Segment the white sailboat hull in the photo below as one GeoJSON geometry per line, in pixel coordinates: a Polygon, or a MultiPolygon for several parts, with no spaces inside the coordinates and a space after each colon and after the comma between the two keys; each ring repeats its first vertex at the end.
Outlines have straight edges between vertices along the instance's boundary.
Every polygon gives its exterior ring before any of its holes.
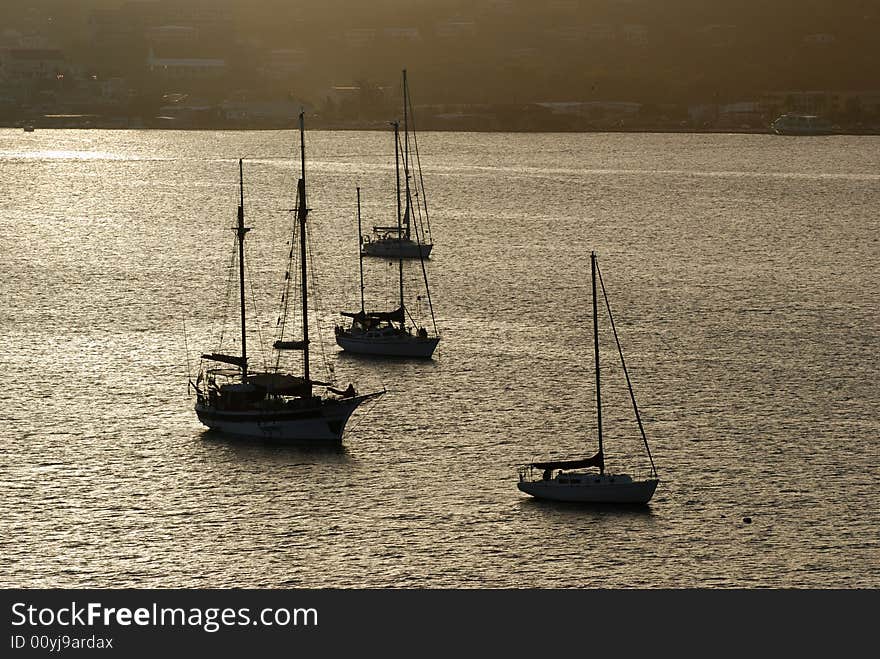
{"type": "Polygon", "coordinates": [[[431,358],[439,341],[439,337],[431,337],[423,338],[407,334],[401,335],[379,336],[373,337],[352,335],[351,333],[339,333],[336,337],[337,344],[346,351],[358,354],[382,356],[423,358],[431,358]]]}
{"type": "Polygon", "coordinates": [[[296,442],[341,443],[347,421],[358,406],[373,395],[364,395],[341,399],[313,399],[314,402],[301,402],[286,409],[246,410],[219,410],[201,402],[195,404],[195,410],[201,423],[211,429],[234,435],[278,442],[296,442]]]}
{"type": "Polygon", "coordinates": [[[421,244],[411,240],[392,238],[390,239],[375,239],[368,242],[364,242],[361,253],[365,256],[373,256],[393,258],[429,258],[433,245],[431,244],[421,244]]]}
{"type": "Polygon", "coordinates": [[[641,504],[650,502],[659,481],[655,479],[634,481],[628,477],[605,475],[584,474],[577,477],[562,476],[546,480],[521,480],[517,485],[519,490],[537,498],[556,501],[590,503],[641,504]]]}

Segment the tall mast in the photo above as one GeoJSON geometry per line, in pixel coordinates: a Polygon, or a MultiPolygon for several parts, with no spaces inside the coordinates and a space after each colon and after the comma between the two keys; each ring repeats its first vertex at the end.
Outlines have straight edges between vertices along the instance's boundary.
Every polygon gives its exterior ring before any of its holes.
{"type": "MultiPolygon", "coordinates": [[[[399,122],[396,121],[391,123],[394,127],[395,144],[396,180],[398,236],[402,235],[400,191],[399,126],[399,122]]],[[[400,308],[402,313],[404,306],[403,260],[402,253],[402,246],[399,246],[398,252],[399,258],[399,288],[400,308]]],[[[403,317],[401,320],[401,326],[405,325],[403,317]]]]}
{"type": "Polygon", "coordinates": [[[308,210],[306,197],[305,174],[304,116],[305,112],[301,111],[299,117],[301,152],[301,176],[298,182],[300,237],[301,284],[302,292],[302,316],[303,338],[303,376],[307,387],[311,390],[311,384],[309,372],[308,306],[306,227],[306,223],[308,210]]]}
{"type": "Polygon", "coordinates": [[[240,178],[240,204],[238,208],[238,222],[236,230],[238,240],[239,262],[240,296],[241,342],[241,356],[242,382],[246,384],[248,377],[247,355],[246,340],[246,318],[245,285],[244,246],[244,241],[245,235],[250,229],[244,226],[243,176],[243,164],[241,159],[239,160],[240,178]]]}
{"type": "Polygon", "coordinates": [[[405,236],[408,241],[411,236],[410,229],[412,218],[411,203],[409,181],[409,162],[408,158],[409,152],[408,127],[408,89],[406,68],[403,71],[403,95],[404,117],[404,168],[406,191],[405,236]]]}
{"type": "Polygon", "coordinates": [[[604,474],[604,462],[601,407],[600,374],[598,327],[597,298],[596,283],[596,253],[591,251],[592,296],[593,312],[594,346],[596,383],[596,400],[599,450],[600,462],[600,473],[604,474]]]}
{"type": "Polygon", "coordinates": [[[360,190],[359,186],[356,188],[357,192],[357,207],[358,229],[358,237],[359,241],[358,248],[359,259],[360,281],[361,313],[362,317],[365,317],[364,286],[363,256],[362,249],[362,234],[361,213],[360,190]]]}

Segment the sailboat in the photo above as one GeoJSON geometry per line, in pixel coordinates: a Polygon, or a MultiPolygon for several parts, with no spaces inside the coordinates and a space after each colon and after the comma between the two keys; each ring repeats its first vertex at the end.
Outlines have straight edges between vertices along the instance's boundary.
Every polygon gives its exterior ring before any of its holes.
{"type": "MultiPolygon", "coordinates": [[[[424,326],[415,328],[407,325],[407,315],[413,321],[405,304],[404,289],[404,256],[398,252],[398,287],[399,299],[397,309],[383,312],[367,312],[365,308],[364,289],[363,251],[359,251],[361,308],[356,312],[341,311],[341,315],[352,319],[349,327],[337,325],[335,329],[337,344],[348,352],[379,356],[431,358],[440,338],[436,328],[424,260],[420,258],[426,294],[433,325],[433,336],[424,326]]],[[[395,142],[397,181],[396,187],[398,228],[402,228],[401,207],[399,122],[393,122],[395,142]]],[[[358,228],[359,244],[363,245],[360,208],[360,189],[358,188],[358,228]]]]}
{"type": "Polygon", "coordinates": [[[596,410],[598,434],[598,450],[593,456],[570,460],[558,460],[530,463],[519,467],[518,489],[537,498],[558,501],[592,503],[645,504],[652,498],[659,481],[636,402],[611,312],[610,306],[598,266],[595,252],[591,252],[592,292],[594,353],[596,381],[596,410]],[[597,300],[596,285],[597,271],[601,282],[604,300],[625,375],[636,419],[651,466],[650,477],[640,480],[624,473],[607,473],[605,467],[605,453],[603,444],[597,300]],[[597,468],[599,472],[582,470],[597,468]]]}
{"type": "Polygon", "coordinates": [[[306,201],[304,119],[300,113],[300,137],[302,174],[298,181],[297,218],[300,247],[302,310],[302,338],[283,346],[301,351],[303,356],[303,374],[299,376],[281,370],[278,361],[273,369],[261,372],[252,371],[247,353],[244,246],[246,234],[252,229],[244,225],[243,163],[239,161],[240,200],[237,225],[235,229],[238,261],[241,340],[241,354],[234,355],[218,353],[203,354],[201,367],[196,382],[191,384],[196,392],[195,411],[201,423],[210,428],[232,434],[274,441],[340,443],[349,418],[362,403],[383,394],[385,390],[359,395],[351,383],[346,390],[334,389],[330,383],[314,380],[310,378],[307,267],[306,223],[308,212],[306,201]],[[318,395],[315,390],[321,387],[326,389],[318,395]]]}
{"type": "Polygon", "coordinates": [[[362,255],[392,258],[429,258],[433,247],[430,231],[430,224],[418,149],[415,127],[411,125],[412,107],[407,79],[407,71],[403,69],[403,98],[404,136],[403,163],[406,186],[406,201],[403,219],[399,218],[396,226],[374,226],[372,235],[363,237],[361,244],[362,255]],[[410,184],[413,163],[418,177],[414,182],[415,188],[414,194],[410,184]],[[422,215],[424,219],[424,230],[421,221],[422,215]],[[416,197],[414,205],[412,196],[416,197]]]}

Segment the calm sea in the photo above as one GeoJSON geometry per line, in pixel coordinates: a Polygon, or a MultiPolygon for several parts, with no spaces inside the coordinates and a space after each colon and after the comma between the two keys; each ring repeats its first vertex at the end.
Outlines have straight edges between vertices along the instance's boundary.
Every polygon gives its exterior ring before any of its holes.
{"type": "MultiPolygon", "coordinates": [[[[249,443],[205,431],[194,415],[186,379],[225,328],[227,342],[236,325],[224,315],[238,191],[238,157],[244,160],[251,312],[251,350],[269,345],[277,315],[298,169],[297,137],[293,132],[0,131],[2,441],[0,445],[2,585],[34,587],[880,587],[878,398],[880,230],[880,137],[789,138],[764,135],[422,133],[419,141],[435,248],[427,271],[442,341],[432,362],[376,361],[340,354],[331,332],[339,310],[359,305],[355,186],[361,186],[365,226],[394,221],[392,136],[381,132],[307,132],[307,167],[323,352],[339,383],[389,391],[376,405],[355,413],[340,450],[308,450],[249,443]],[[595,450],[589,251],[596,250],[661,482],[651,505],[637,511],[557,505],[533,501],[516,489],[516,465],[533,459],[578,457],[595,450]]],[[[612,469],[646,469],[612,340],[603,334],[605,444],[612,469]]],[[[396,269],[384,261],[367,260],[367,306],[393,304],[396,269]]]]}

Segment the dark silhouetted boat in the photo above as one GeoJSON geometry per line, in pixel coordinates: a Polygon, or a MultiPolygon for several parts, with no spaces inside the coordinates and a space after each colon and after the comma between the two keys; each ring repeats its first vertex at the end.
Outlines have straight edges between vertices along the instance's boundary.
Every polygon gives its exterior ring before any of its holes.
{"type": "MultiPolygon", "coordinates": [[[[352,319],[348,327],[337,325],[335,329],[337,344],[348,352],[367,355],[397,357],[430,358],[440,340],[436,325],[424,261],[424,257],[420,257],[425,293],[433,327],[433,334],[429,334],[427,328],[419,325],[410,313],[405,301],[404,284],[404,256],[398,252],[398,290],[399,298],[397,308],[390,311],[366,312],[364,300],[364,285],[363,252],[359,251],[361,308],[357,312],[342,311],[341,315],[352,319]]],[[[398,227],[401,228],[401,200],[399,142],[399,123],[393,122],[394,131],[397,169],[397,209],[398,227]]],[[[360,201],[360,190],[358,187],[358,228],[359,244],[363,244],[361,228],[360,201]]]]}
{"type": "MultiPolygon", "coordinates": [[[[252,371],[248,360],[246,336],[244,241],[249,229],[244,224],[243,165],[239,160],[240,188],[240,202],[236,227],[240,301],[241,353],[236,355],[217,353],[205,354],[196,382],[192,383],[197,395],[195,410],[200,421],[209,428],[232,434],[275,441],[341,443],[347,420],[364,401],[383,395],[384,391],[358,395],[353,385],[344,390],[334,389],[330,383],[314,380],[310,377],[309,356],[307,262],[306,225],[308,210],[306,199],[304,121],[300,113],[300,134],[302,173],[299,180],[296,212],[301,271],[302,323],[302,337],[293,341],[278,340],[274,348],[300,350],[303,356],[303,374],[296,375],[280,370],[278,359],[274,369],[261,372],[252,371]],[[315,390],[324,387],[324,393],[318,394],[315,390]],[[227,365],[219,367],[212,365],[217,363],[227,365]]],[[[292,243],[291,259],[296,251],[292,243]]]]}
{"type": "Polygon", "coordinates": [[[594,350],[596,385],[596,407],[598,438],[598,450],[594,455],[570,460],[554,460],[530,463],[519,467],[518,489],[537,498],[558,501],[590,503],[645,504],[652,498],[659,481],[638,410],[603,282],[602,290],[609,319],[614,334],[637,422],[651,466],[650,477],[639,480],[626,473],[607,473],[605,467],[605,457],[602,426],[598,323],[596,278],[599,273],[595,252],[591,256],[594,350]]]}
{"type": "MultiPolygon", "coordinates": [[[[360,251],[366,256],[413,259],[430,257],[433,246],[430,229],[430,223],[415,130],[412,120],[412,106],[409,94],[406,70],[403,70],[403,120],[404,135],[402,148],[405,185],[405,202],[404,213],[395,226],[374,226],[372,235],[363,237],[360,251]]],[[[396,151],[396,161],[400,154],[396,151]]]]}

